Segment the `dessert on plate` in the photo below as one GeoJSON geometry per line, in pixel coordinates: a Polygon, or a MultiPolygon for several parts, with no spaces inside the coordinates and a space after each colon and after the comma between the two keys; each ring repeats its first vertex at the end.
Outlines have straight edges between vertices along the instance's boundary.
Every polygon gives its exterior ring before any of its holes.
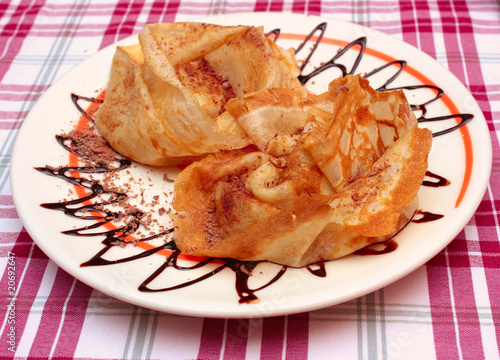
{"type": "Polygon", "coordinates": [[[175,179],[172,218],[176,246],[186,254],[254,261],[269,261],[297,267],[339,258],[371,244],[390,239],[410,221],[418,207],[418,192],[427,169],[427,158],[432,141],[430,130],[418,128],[416,118],[402,91],[376,91],[360,75],[347,75],[333,80],[323,94],[309,94],[297,77],[300,72],[293,50],[284,50],[266,37],[262,28],[247,26],[224,26],[196,23],[148,24],[139,36],[139,44],[117,48],[113,61],[105,99],[95,119],[97,129],[116,151],[138,162],[155,166],[188,165],[175,179]]]}
{"type": "Polygon", "coordinates": [[[104,102],[95,119],[96,128],[116,151],[138,162],[150,165],[165,166],[191,162],[204,155],[223,149],[240,149],[251,143],[247,135],[224,108],[228,100],[269,88],[281,88],[292,89],[305,94],[305,90],[297,78],[300,72],[292,50],[285,50],[266,38],[262,28],[249,26],[223,26],[199,23],[163,23],[146,25],[139,35],[139,44],[117,47],[113,60],[104,102]]]}
{"type": "MultiPolygon", "coordinates": [[[[370,88],[368,82],[358,76],[348,76],[332,81],[327,96],[323,94],[319,97],[334,105],[331,113],[313,105],[318,99],[305,99],[300,106],[292,102],[288,112],[297,129],[289,134],[272,134],[271,129],[280,128],[272,122],[266,123],[272,116],[268,114],[260,124],[261,114],[255,116],[259,125],[266,128],[262,135],[249,133],[249,137],[259,139],[259,151],[244,154],[228,151],[216,153],[190,165],[178,175],[175,184],[172,218],[176,245],[182,251],[189,254],[257,261],[266,260],[286,265],[299,267],[344,256],[371,244],[390,239],[410,221],[418,207],[417,194],[427,169],[427,158],[432,142],[430,130],[418,128],[417,121],[402,92],[380,93],[370,88]],[[268,145],[277,138],[276,145],[268,145]],[[306,120],[301,125],[298,118],[306,120]]],[[[252,112],[268,112],[269,103],[245,112],[245,121],[253,124],[252,112]]]]}

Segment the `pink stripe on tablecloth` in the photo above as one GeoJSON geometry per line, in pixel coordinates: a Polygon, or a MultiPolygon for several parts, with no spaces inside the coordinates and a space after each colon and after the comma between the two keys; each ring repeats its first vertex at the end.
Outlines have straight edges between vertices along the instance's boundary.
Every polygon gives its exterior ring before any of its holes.
{"type": "MultiPolygon", "coordinates": [[[[128,13],[134,13],[133,9],[134,7],[134,0],[120,0],[116,5],[111,18],[107,27],[100,45],[100,49],[112,44],[125,37],[131,35],[133,26],[124,27],[125,22],[130,23],[130,18],[128,13]]],[[[135,12],[135,18],[136,20],[140,12],[135,12]]],[[[141,9],[142,7],[142,1],[141,3],[141,9]]]]}
{"type": "Polygon", "coordinates": [[[249,324],[249,319],[231,319],[227,321],[227,325],[225,342],[224,351],[224,359],[231,360],[245,359],[246,355],[247,342],[248,338],[249,324]]]}
{"type": "Polygon", "coordinates": [[[313,15],[320,16],[321,14],[321,1],[319,0],[310,0],[308,3],[307,14],[309,15],[313,15]]]}
{"type": "MultiPolygon", "coordinates": [[[[84,23],[82,24],[72,24],[67,25],[66,29],[73,32],[71,36],[75,38],[101,36],[108,26],[108,23],[84,23]]],[[[30,32],[30,37],[39,37],[56,38],[60,36],[61,24],[42,24],[36,23],[30,32]]],[[[85,16],[90,16],[86,11],[85,16]]]]}
{"type": "MultiPolygon", "coordinates": [[[[482,347],[478,347],[481,343],[481,332],[474,294],[469,256],[454,253],[454,248],[458,248],[465,237],[462,233],[448,248],[448,257],[449,265],[444,264],[442,268],[429,267],[428,272],[430,282],[433,273],[438,275],[443,282],[446,275],[446,285],[452,284],[453,294],[449,294],[449,289],[441,289],[448,292],[447,297],[434,290],[438,286],[430,284],[429,288],[431,307],[431,311],[433,315],[433,326],[435,337],[443,340],[435,342],[436,351],[438,359],[448,359],[451,351],[459,351],[458,346],[462,355],[467,358],[484,357],[482,347]],[[451,308],[455,305],[456,327],[434,318],[434,314],[440,309],[451,308]],[[450,275],[441,273],[446,270],[448,265],[450,275]],[[452,305],[451,296],[453,296],[454,302],[452,305]],[[449,341],[444,340],[445,336],[449,341]]],[[[471,26],[462,24],[465,19],[459,12],[467,11],[467,7],[462,3],[446,1],[439,1],[438,6],[443,28],[443,33],[449,68],[462,82],[467,83],[467,80],[473,80],[472,73],[478,71],[479,63],[476,50],[474,43],[471,26]],[[477,65],[472,65],[462,57],[464,53],[477,60],[477,65]],[[458,55],[461,57],[461,61],[450,61],[458,55]]]]}
{"type": "Polygon", "coordinates": [[[485,97],[487,98],[484,101],[490,102],[488,101],[500,101],[500,92],[496,93],[493,93],[489,92],[485,97]]]}
{"type": "Polygon", "coordinates": [[[49,85],[40,85],[32,84],[28,85],[10,84],[0,84],[0,92],[28,93],[35,92],[42,92],[48,89],[49,85]]]}
{"type": "Polygon", "coordinates": [[[432,319],[436,359],[459,359],[459,353],[457,343],[457,337],[453,315],[449,279],[445,253],[443,251],[428,262],[426,266],[428,282],[430,308],[432,319]]]}
{"type": "Polygon", "coordinates": [[[9,253],[12,249],[12,245],[11,244],[15,243],[19,235],[19,233],[15,232],[6,232],[0,231],[0,257],[6,258],[8,255],[8,251],[9,253]]]}
{"type": "Polygon", "coordinates": [[[300,313],[302,314],[289,315],[287,318],[287,328],[286,351],[286,359],[291,359],[295,360],[306,359],[308,358],[309,332],[309,313],[300,313]]]}
{"type": "Polygon", "coordinates": [[[484,272],[485,272],[486,279],[489,295],[490,306],[492,310],[492,314],[497,344],[500,343],[500,326],[497,324],[500,324],[500,311],[497,310],[500,309],[500,295],[498,292],[498,287],[500,283],[500,259],[497,257],[500,252],[500,248],[495,255],[497,255],[495,261],[495,268],[485,268],[484,272]]]}
{"type": "Polygon", "coordinates": [[[9,2],[4,2],[0,3],[0,18],[1,18],[6,14],[7,10],[9,7],[9,2]]]}
{"type": "MultiPolygon", "coordinates": [[[[15,254],[15,266],[17,295],[15,305],[16,309],[15,314],[15,325],[16,339],[21,339],[24,332],[30,311],[40,287],[43,276],[48,263],[48,259],[33,242],[33,241],[24,229],[19,235],[15,244],[11,251],[15,254]],[[24,272],[25,275],[20,285],[21,277],[24,272]],[[29,263],[26,260],[32,253],[29,263]]],[[[8,272],[5,272],[0,281],[0,298],[5,300],[10,299],[8,284],[8,272]]],[[[13,354],[7,350],[9,345],[5,339],[8,339],[9,327],[7,325],[0,337],[4,341],[0,341],[0,354],[13,354]]]]}
{"type": "MultiPolygon", "coordinates": [[[[465,67],[469,82],[469,88],[474,96],[484,100],[488,100],[486,95],[487,89],[485,84],[475,40],[474,34],[467,3],[462,0],[460,1],[450,2],[450,6],[455,6],[459,17],[458,22],[460,41],[462,47],[465,53],[468,54],[468,61],[465,61],[465,67]]],[[[498,269],[500,268],[498,259],[496,259],[496,271],[485,271],[486,279],[488,286],[490,304],[492,309],[500,309],[500,297],[497,290],[498,288],[498,269]]],[[[493,120],[489,101],[485,101],[481,101],[481,106],[487,122],[491,123],[493,120]]],[[[493,320],[496,331],[497,342],[500,343],[500,316],[497,311],[493,311],[493,320]]],[[[498,138],[492,139],[492,144],[498,151],[498,138]]],[[[500,4],[497,3],[497,15],[500,11],[500,4]]]]}
{"type": "Polygon", "coordinates": [[[0,218],[9,219],[15,219],[19,218],[19,217],[15,208],[0,208],[0,218]]]}
{"type": "Polygon", "coordinates": [[[272,318],[267,318],[263,320],[262,329],[261,352],[261,359],[275,360],[282,359],[282,353],[284,341],[285,327],[285,317],[274,317],[272,318]]]}
{"type": "MultiPolygon", "coordinates": [[[[486,91],[477,48],[472,25],[465,1],[457,1],[450,3],[450,5],[460,7],[461,11],[458,11],[458,19],[457,21],[459,33],[459,38],[463,53],[468,55],[465,62],[464,60],[470,88],[474,95],[476,93],[484,95],[486,91]]],[[[461,77],[461,80],[465,82],[467,80],[461,77]]]]}
{"type": "Polygon", "coordinates": [[[147,19],[147,23],[156,23],[160,22],[160,20],[164,11],[165,5],[166,5],[165,1],[161,0],[157,0],[153,2],[153,3],[147,19]]]}
{"type": "Polygon", "coordinates": [[[130,9],[128,12],[124,22],[120,24],[121,31],[119,31],[120,39],[127,37],[133,34],[135,26],[139,17],[141,13],[141,9],[143,8],[144,4],[144,0],[139,1],[135,0],[132,4],[130,9]]]}
{"type": "MultiPolygon", "coordinates": [[[[0,121],[0,130],[13,130],[18,129],[21,127],[22,123],[21,121],[0,121]]],[[[1,112],[0,115],[1,117],[1,112]]]]}
{"type": "Polygon", "coordinates": [[[36,95],[33,93],[23,93],[25,94],[17,93],[3,93],[5,94],[0,93],[0,100],[5,101],[17,101],[22,102],[27,100],[32,101],[36,101],[41,94],[36,95]]]}
{"type": "Polygon", "coordinates": [[[27,115],[29,111],[0,111],[0,120],[5,119],[18,119],[23,118],[27,115]]]}
{"type": "Polygon", "coordinates": [[[268,0],[257,0],[254,7],[254,12],[264,12],[268,10],[269,2],[268,0]]]}
{"type": "Polygon", "coordinates": [[[58,332],[63,313],[65,312],[64,306],[73,284],[76,280],[62,269],[58,268],[54,282],[50,293],[45,304],[40,323],[43,324],[38,330],[30,350],[30,356],[43,358],[49,356],[58,332]]]}
{"type": "Polygon", "coordinates": [[[306,1],[302,0],[297,0],[293,2],[292,8],[292,12],[295,13],[301,13],[311,15],[321,15],[321,1],[315,0],[306,1]]]}
{"type": "Polygon", "coordinates": [[[294,2],[293,0],[292,11],[294,13],[305,13],[305,2],[302,0],[295,0],[294,2]]]}
{"type": "Polygon", "coordinates": [[[280,0],[272,0],[271,3],[271,5],[269,11],[274,12],[282,12],[283,10],[284,5],[284,1],[280,0]]]}
{"type": "Polygon", "coordinates": [[[481,346],[481,332],[478,312],[475,297],[469,256],[467,253],[467,245],[463,231],[448,247],[449,255],[449,263],[455,307],[456,319],[458,326],[459,338],[461,351],[463,358],[480,359],[484,358],[483,350],[481,346]]]}
{"type": "Polygon", "coordinates": [[[180,0],[177,0],[173,1],[169,1],[166,11],[166,14],[163,15],[161,19],[162,22],[174,22],[180,5],[180,0]]]}
{"type": "Polygon", "coordinates": [[[416,14],[417,26],[419,42],[419,48],[426,53],[432,57],[436,58],[436,51],[433,33],[433,26],[431,17],[430,13],[430,9],[427,2],[420,2],[416,8],[416,14]]]}
{"type": "Polygon", "coordinates": [[[451,6],[448,0],[438,1],[438,5],[441,19],[445,48],[448,58],[448,67],[451,72],[463,82],[466,77],[464,72],[463,55],[460,48],[459,39],[457,35],[457,23],[452,12],[451,6]],[[460,61],[452,61],[456,55],[458,53],[461,57],[460,61]]]}
{"type": "MultiPolygon", "coordinates": [[[[69,12],[74,11],[75,6],[74,2],[67,2],[63,3],[59,2],[53,2],[45,5],[41,10],[40,15],[65,18],[69,12]]],[[[109,15],[109,13],[114,7],[114,3],[110,1],[110,2],[97,3],[95,2],[89,4],[85,11],[85,16],[109,15]]]]}
{"type": "Polygon", "coordinates": [[[9,205],[14,205],[14,203],[13,199],[11,195],[0,195],[0,205],[4,205],[2,206],[9,205]]]}
{"type": "MultiPolygon", "coordinates": [[[[180,5],[180,1],[174,1],[166,3],[163,1],[155,1],[152,6],[150,12],[148,16],[147,23],[170,22],[175,22],[176,15],[180,5]]],[[[196,4],[191,6],[199,7],[201,4],[196,4]]],[[[207,14],[203,11],[202,13],[199,13],[199,15],[203,15],[207,14]]],[[[191,12],[189,13],[197,14],[197,11],[191,12]]],[[[185,7],[187,5],[184,3],[185,7]]]]}
{"type": "MultiPolygon", "coordinates": [[[[60,36],[61,24],[42,24],[36,23],[30,32],[30,36],[36,35],[40,36],[41,32],[46,31],[51,37],[55,37],[60,36]]],[[[73,30],[77,29],[79,30],[71,35],[75,37],[80,37],[80,31],[91,30],[100,30],[104,29],[107,25],[107,23],[84,23],[80,24],[69,24],[66,28],[73,30]]],[[[85,13],[85,16],[89,16],[88,13],[85,13]]]]}
{"type": "MultiPolygon", "coordinates": [[[[88,30],[77,28],[79,29],[72,29],[70,30],[75,31],[75,35],[71,36],[74,38],[93,37],[98,37],[102,36],[103,32],[107,29],[107,25],[101,25],[89,27],[89,28],[93,28],[88,30]]],[[[60,36],[60,31],[43,29],[41,30],[37,29],[33,29],[30,33],[30,38],[55,38],[60,36]]]]}
{"type": "Polygon", "coordinates": [[[197,358],[209,360],[214,359],[220,359],[220,356],[224,337],[225,319],[217,319],[205,318],[203,322],[202,332],[201,336],[200,345],[197,358]]]}
{"type": "Polygon", "coordinates": [[[416,19],[414,11],[412,4],[404,0],[400,0],[399,3],[400,8],[400,12],[403,40],[408,43],[414,46],[418,47],[418,44],[416,32],[416,19]]]}
{"type": "MultiPolygon", "coordinates": [[[[22,0],[11,17],[9,23],[5,25],[0,35],[0,38],[4,38],[7,40],[0,42],[0,57],[2,57],[6,54],[8,54],[9,58],[14,58],[19,52],[24,41],[33,25],[35,19],[42,6],[45,4],[45,0],[22,0]]],[[[0,64],[0,80],[2,80],[11,65],[11,61],[2,61],[0,64]]]]}
{"type": "MultiPolygon", "coordinates": [[[[494,310],[500,308],[500,295],[498,292],[498,284],[500,284],[500,243],[498,237],[498,231],[495,222],[495,215],[494,215],[491,201],[483,201],[474,217],[476,223],[478,235],[481,240],[479,243],[489,296],[490,306],[492,310],[493,322],[495,326],[495,332],[497,340],[500,344],[500,312],[494,310]],[[480,213],[485,215],[478,215],[480,213]]],[[[490,186],[495,198],[499,198],[497,194],[500,192],[500,184],[492,182],[490,186]]],[[[496,137],[492,138],[494,149],[499,149],[496,137]]],[[[495,211],[497,212],[500,207],[500,201],[495,201],[495,211]]]]}
{"type": "Polygon", "coordinates": [[[73,292],[67,304],[64,321],[61,331],[54,353],[54,357],[73,357],[75,353],[80,337],[84,322],[89,301],[93,291],[93,289],[80,281],[77,281],[73,292]]]}
{"type": "MultiPolygon", "coordinates": [[[[449,58],[456,58],[457,53],[461,57],[460,61],[448,61],[449,69],[463,82],[469,85],[472,91],[477,90],[478,95],[482,96],[486,93],[477,50],[467,5],[464,1],[439,1],[438,6],[443,26],[445,48],[449,58]],[[468,59],[463,58],[465,53],[468,59]]],[[[453,287],[453,295],[455,299],[455,304],[462,309],[466,307],[475,310],[465,311],[457,311],[458,335],[463,356],[469,358],[476,358],[483,355],[481,349],[471,345],[481,341],[481,333],[474,295],[472,277],[468,257],[453,254],[453,248],[459,246],[459,239],[465,237],[461,234],[455,243],[451,243],[449,247],[450,254],[449,256],[451,280],[453,287]]],[[[436,341],[436,351],[444,355],[445,351],[439,348],[441,343],[436,341]]],[[[493,309],[496,297],[492,295],[490,300],[493,309]]],[[[433,328],[440,326],[435,323],[433,328]]],[[[435,302],[431,297],[431,303],[435,302]]]]}

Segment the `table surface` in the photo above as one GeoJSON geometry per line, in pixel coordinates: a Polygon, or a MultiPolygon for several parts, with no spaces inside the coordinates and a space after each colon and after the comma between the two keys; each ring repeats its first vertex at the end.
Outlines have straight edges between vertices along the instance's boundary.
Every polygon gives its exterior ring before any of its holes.
{"type": "Polygon", "coordinates": [[[448,0],[292,1],[284,0],[245,1],[53,0],[17,0],[0,2],[0,193],[1,284],[0,358],[14,358],[185,359],[282,359],[499,359],[500,329],[500,221],[496,207],[500,202],[499,145],[500,121],[500,3],[495,0],[458,1],[448,0]],[[49,86],[74,66],[106,46],[141,31],[145,23],[184,21],[209,15],[261,11],[308,14],[365,25],[407,42],[427,53],[451,71],[470,91],[480,105],[489,126],[493,148],[493,167],[490,182],[478,209],[463,231],[436,257],[406,277],[378,291],[340,305],[300,314],[260,319],[218,319],[187,317],[155,311],[125,303],[107,296],[75,279],[59,268],[36,246],[19,219],[13,202],[9,177],[10,160],[14,139],[30,109],[49,86]],[[7,271],[11,254],[15,254],[17,284],[14,308],[8,298],[9,277],[7,271]],[[10,316],[15,313],[15,340],[12,336],[10,316]]]}

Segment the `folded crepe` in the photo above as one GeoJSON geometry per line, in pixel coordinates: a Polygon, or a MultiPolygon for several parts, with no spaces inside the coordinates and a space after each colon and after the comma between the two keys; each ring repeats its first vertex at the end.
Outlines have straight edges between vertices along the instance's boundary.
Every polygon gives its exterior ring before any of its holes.
{"type": "MultiPolygon", "coordinates": [[[[275,111],[291,116],[293,125],[279,133],[283,138],[303,120],[302,128],[287,144],[293,144],[282,157],[260,151],[242,155],[232,152],[217,153],[190,165],[178,175],[175,182],[172,218],[174,225],[174,238],[179,250],[189,254],[257,261],[264,260],[297,267],[344,256],[368,245],[391,238],[409,222],[418,207],[417,194],[427,168],[427,158],[432,142],[430,130],[417,128],[416,119],[407,113],[408,105],[402,92],[379,93],[372,90],[364,79],[354,76],[334,81],[330,87],[328,96],[323,95],[308,101],[290,102],[292,111],[270,110],[275,100],[270,96],[271,104],[263,102],[256,106],[240,106],[241,114],[234,117],[240,122],[247,121],[255,111],[271,114],[275,111]],[[333,97],[335,101],[333,112],[325,111],[330,106],[322,106],[322,101],[331,102],[333,97]],[[296,112],[305,112],[299,120],[296,112]],[[342,92],[352,98],[347,101],[342,92]]],[[[261,140],[261,149],[268,149],[273,137],[265,132],[254,137],[261,140]]],[[[268,122],[265,116],[255,115],[264,128],[279,130],[273,122],[268,122]]]]}
{"type": "Polygon", "coordinates": [[[282,88],[294,90],[304,95],[305,90],[297,79],[299,71],[293,51],[283,49],[267,38],[260,27],[242,26],[223,26],[199,23],[164,23],[147,25],[139,36],[139,45],[117,47],[113,60],[104,102],[95,118],[95,124],[99,131],[115,150],[132,159],[145,164],[163,166],[192,162],[207,154],[222,150],[240,149],[251,143],[251,139],[225,109],[228,100],[270,88],[282,88]]]}
{"type": "Polygon", "coordinates": [[[402,91],[381,92],[373,90],[366,79],[356,76],[347,76],[330,82],[328,94],[334,103],[333,121],[324,125],[321,130],[317,131],[308,138],[305,146],[328,179],[336,191],[340,191],[352,181],[368,170],[381,155],[401,137],[411,129],[417,125],[417,120],[402,91]]]}

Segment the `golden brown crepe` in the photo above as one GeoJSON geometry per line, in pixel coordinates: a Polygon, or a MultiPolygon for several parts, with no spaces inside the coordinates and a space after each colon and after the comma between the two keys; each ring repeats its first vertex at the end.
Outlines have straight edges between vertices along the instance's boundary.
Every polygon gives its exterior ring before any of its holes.
{"type": "Polygon", "coordinates": [[[307,112],[304,105],[304,98],[301,92],[294,90],[279,88],[265,89],[246,96],[242,99],[234,98],[228,101],[226,107],[227,111],[241,127],[249,137],[254,145],[262,151],[277,157],[287,155],[289,155],[295,146],[295,142],[300,134],[307,120],[307,112]]]}
{"type": "Polygon", "coordinates": [[[238,101],[232,110],[239,124],[248,121],[250,126],[243,126],[256,141],[261,150],[268,150],[275,134],[290,137],[283,155],[261,151],[241,156],[233,152],[218,153],[193,164],[180,173],[175,182],[175,195],[173,205],[176,212],[171,214],[174,225],[176,246],[185,253],[244,260],[266,260],[290,266],[304,266],[315,262],[335,259],[353,252],[367,245],[390,238],[404,227],[414,214],[418,205],[417,194],[427,168],[427,158],[432,142],[430,130],[417,128],[415,119],[407,112],[408,105],[402,93],[396,92],[380,94],[371,89],[366,81],[356,75],[333,81],[327,94],[306,100],[297,100],[292,96],[281,100],[277,97],[260,98],[255,103],[238,101]],[[271,120],[281,113],[286,121],[290,115],[292,125],[281,128],[271,120]],[[271,133],[250,131],[253,117],[271,133]],[[331,109],[328,105],[333,99],[335,103],[333,113],[318,108],[331,109]],[[291,130],[303,122],[299,132],[290,135],[291,130]],[[261,112],[269,116],[254,115],[261,112]],[[331,173],[338,174],[331,180],[331,173]]]}
{"type": "Polygon", "coordinates": [[[203,156],[220,150],[239,149],[251,143],[250,138],[230,114],[225,111],[226,102],[230,99],[270,88],[282,88],[291,89],[303,95],[305,91],[297,78],[299,72],[293,51],[282,49],[264,35],[262,28],[243,26],[230,27],[198,23],[147,24],[139,36],[139,45],[118,47],[114,56],[105,99],[95,118],[95,123],[99,131],[115,150],[132,159],[145,164],[163,166],[190,162],[203,156]]]}
{"type": "Polygon", "coordinates": [[[348,76],[334,80],[329,86],[329,95],[334,101],[333,121],[325,125],[322,130],[316,132],[308,138],[305,145],[336,191],[340,191],[350,182],[362,174],[400,137],[417,125],[417,121],[402,91],[378,92],[371,88],[368,81],[358,76],[348,76]]]}
{"type": "Polygon", "coordinates": [[[256,152],[241,156],[226,154],[211,155],[205,159],[188,166],[177,178],[173,205],[177,212],[171,214],[174,224],[176,246],[182,251],[189,254],[236,258],[242,260],[267,260],[292,265],[306,250],[329,221],[331,210],[324,199],[313,201],[308,197],[297,203],[297,215],[256,199],[244,184],[249,175],[270,159],[267,155],[260,152],[256,152]]]}

